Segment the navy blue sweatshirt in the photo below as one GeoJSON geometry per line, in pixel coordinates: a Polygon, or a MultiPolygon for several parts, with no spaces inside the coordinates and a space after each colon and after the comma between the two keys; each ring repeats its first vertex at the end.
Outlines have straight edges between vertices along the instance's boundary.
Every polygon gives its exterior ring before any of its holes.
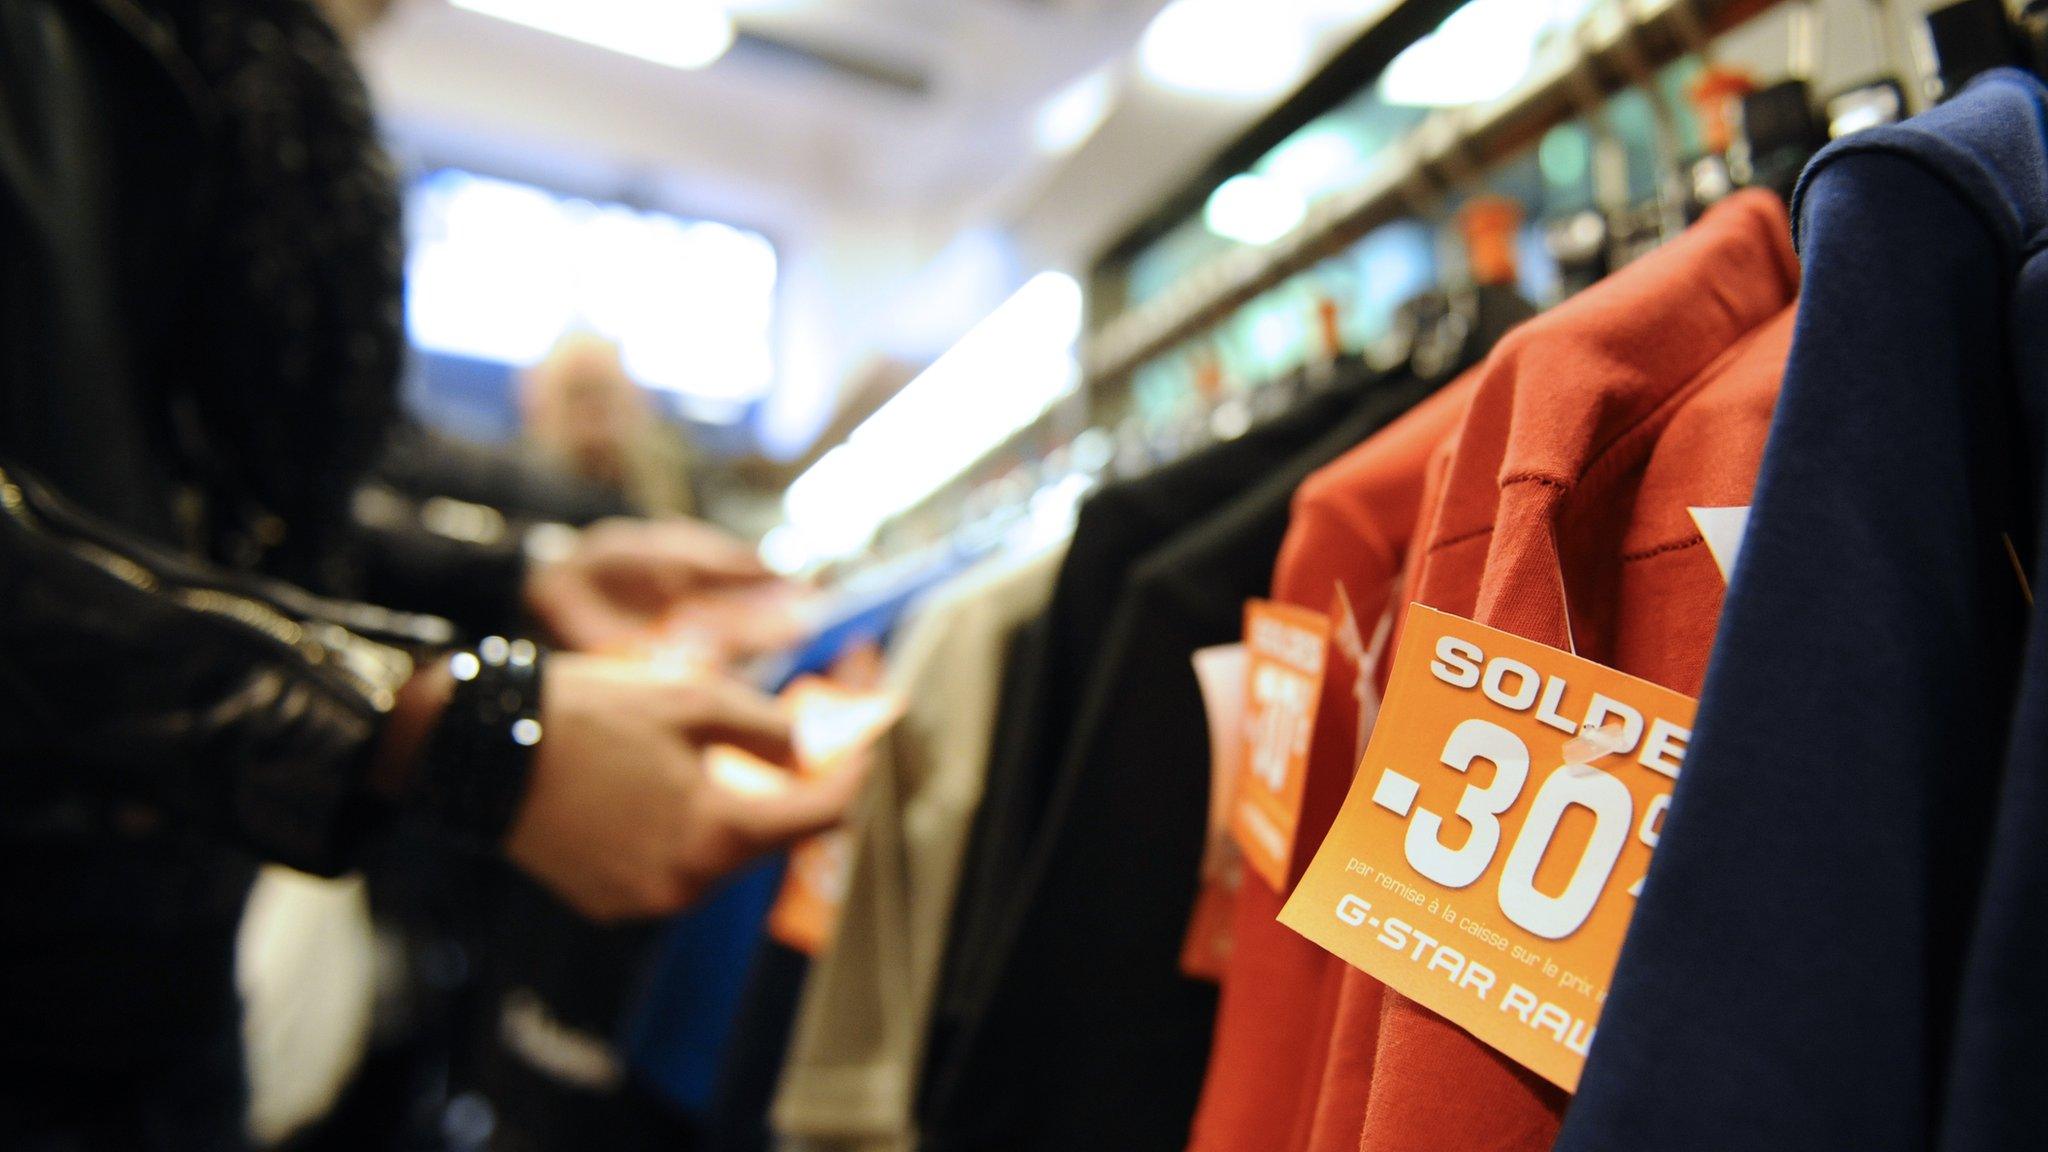
{"type": "Polygon", "coordinates": [[[1915,121],[1854,136],[1823,151],[1805,174],[1793,208],[1806,273],[1795,338],[1741,558],[1725,605],[1693,740],[1582,1080],[1556,1148],[1563,1152],[2000,1149],[2039,1147],[2039,1121],[2012,1128],[2048,1087],[2047,1030],[2038,983],[2048,951],[2048,786],[2048,638],[2038,634],[2020,686],[2028,610],[2012,555],[2036,555],[2042,388],[2048,381],[2048,93],[2035,78],[2005,70],[1915,121]]]}
{"type": "MultiPolygon", "coordinates": [[[[1992,1152],[2041,1145],[2043,1092],[2048,1092],[2048,1001],[2041,984],[2048,971],[2048,623],[2036,612],[2028,630],[2024,668],[1980,911],[1966,968],[1943,1119],[1943,1152],[1992,1152]]],[[[2048,568],[2048,533],[2041,530],[2043,510],[2048,508],[2048,301],[2048,102],[2048,90],[2030,76],[2009,75],[1970,90],[1979,112],[1973,131],[1958,135],[1965,147],[1981,139],[1988,160],[1974,176],[1979,200],[2004,210],[1992,218],[2003,249],[2017,266],[2007,313],[2020,412],[2021,458],[2026,466],[2033,541],[2017,540],[2035,588],[2048,568]]]]}

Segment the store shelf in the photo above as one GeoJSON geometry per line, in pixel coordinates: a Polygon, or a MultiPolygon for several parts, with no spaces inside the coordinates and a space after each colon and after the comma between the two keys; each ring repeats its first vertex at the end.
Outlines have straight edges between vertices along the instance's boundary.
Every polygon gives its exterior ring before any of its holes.
{"type": "Polygon", "coordinates": [[[1445,189],[1469,186],[1481,172],[1522,152],[1554,127],[1580,116],[1595,102],[1642,83],[1652,71],[1697,50],[1702,42],[1773,7],[1780,0],[1652,0],[1601,7],[1570,47],[1510,95],[1490,104],[1435,112],[1397,148],[1401,161],[1361,186],[1316,204],[1296,231],[1268,246],[1236,250],[1187,276],[1166,293],[1114,319],[1085,344],[1083,362],[1090,390],[1112,385],[1152,359],[1213,326],[1262,293],[1341,250],[1379,226],[1411,214],[1445,189]]]}

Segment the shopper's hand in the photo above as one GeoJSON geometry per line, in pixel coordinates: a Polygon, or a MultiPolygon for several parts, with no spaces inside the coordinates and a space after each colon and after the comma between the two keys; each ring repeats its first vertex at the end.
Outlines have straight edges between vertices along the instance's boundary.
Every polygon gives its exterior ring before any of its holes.
{"type": "Polygon", "coordinates": [[[789,788],[768,794],[740,793],[717,782],[704,770],[702,747],[727,742],[783,764],[791,758],[789,719],[772,700],[729,680],[664,676],[639,663],[559,654],[551,660],[541,702],[543,733],[528,795],[505,843],[508,856],[582,913],[600,921],[667,914],[698,900],[715,882],[766,853],[833,826],[843,818],[860,783],[856,771],[792,780],[789,788]]]}
{"type": "Polygon", "coordinates": [[[525,590],[526,604],[561,646],[584,651],[615,647],[641,637],[694,598],[772,582],[774,577],[748,545],[702,522],[680,517],[663,519],[610,519],[583,530],[565,557],[537,563],[529,573],[525,590]]]}

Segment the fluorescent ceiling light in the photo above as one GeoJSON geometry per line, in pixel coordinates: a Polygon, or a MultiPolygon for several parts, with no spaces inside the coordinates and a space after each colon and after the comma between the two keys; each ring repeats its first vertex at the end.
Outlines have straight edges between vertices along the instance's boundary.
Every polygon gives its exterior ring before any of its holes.
{"type": "Polygon", "coordinates": [[[1308,67],[1311,47],[1307,30],[1300,21],[1244,0],[1173,0],[1148,26],[1139,45],[1139,60],[1145,73],[1162,86],[1198,94],[1250,99],[1278,95],[1300,79],[1308,67]]]}
{"type": "Polygon", "coordinates": [[[1508,95],[1530,74],[1541,39],[1550,31],[1570,26],[1591,6],[1591,0],[1472,0],[1446,18],[1436,31],[1409,46],[1390,63],[1378,83],[1379,96],[1389,104],[1414,107],[1454,107],[1488,102],[1508,95]]]}
{"type": "Polygon", "coordinates": [[[783,501],[791,533],[777,540],[784,564],[800,553],[821,558],[849,554],[864,546],[884,522],[929,496],[1071,392],[1079,376],[1073,349],[1082,324],[1082,292],[1073,277],[1048,271],[1030,280],[850,435],[792,483],[783,501]]]}
{"type": "Polygon", "coordinates": [[[1307,211],[1306,201],[1300,192],[1268,177],[1246,174],[1230,178],[1212,193],[1203,210],[1203,224],[1216,235],[1241,243],[1258,246],[1269,244],[1283,237],[1302,223],[1307,211]]]}
{"type": "Polygon", "coordinates": [[[1091,72],[1068,85],[1041,104],[1034,116],[1033,129],[1034,142],[1042,152],[1052,155],[1062,155],[1073,151],[1091,137],[1108,115],[1114,94],[1114,78],[1109,69],[1104,67],[1091,72]]]}
{"type": "Polygon", "coordinates": [[[737,33],[726,8],[709,0],[449,0],[454,6],[573,40],[680,69],[698,69],[717,61],[731,46],[737,33]]]}

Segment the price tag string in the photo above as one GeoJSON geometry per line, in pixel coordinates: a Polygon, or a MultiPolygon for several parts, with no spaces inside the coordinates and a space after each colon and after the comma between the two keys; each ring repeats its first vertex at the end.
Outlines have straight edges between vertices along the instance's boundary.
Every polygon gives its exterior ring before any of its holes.
{"type": "MultiPolygon", "coordinates": [[[[1566,645],[1566,650],[1574,656],[1579,656],[1572,624],[1572,616],[1569,593],[1564,571],[1561,554],[1557,554],[1553,570],[1557,586],[1558,602],[1563,621],[1563,629],[1566,645]]],[[[1553,540],[1553,553],[1557,552],[1553,540]]]]}
{"type": "Polygon", "coordinates": [[[1377,687],[1379,666],[1385,655],[1396,618],[1400,578],[1391,580],[1384,595],[1385,607],[1369,642],[1362,638],[1356,613],[1345,584],[1339,580],[1335,590],[1337,622],[1334,638],[1340,650],[1357,670],[1352,690],[1358,709],[1353,763],[1362,764],[1372,728],[1376,721],[1381,703],[1377,687]]]}

